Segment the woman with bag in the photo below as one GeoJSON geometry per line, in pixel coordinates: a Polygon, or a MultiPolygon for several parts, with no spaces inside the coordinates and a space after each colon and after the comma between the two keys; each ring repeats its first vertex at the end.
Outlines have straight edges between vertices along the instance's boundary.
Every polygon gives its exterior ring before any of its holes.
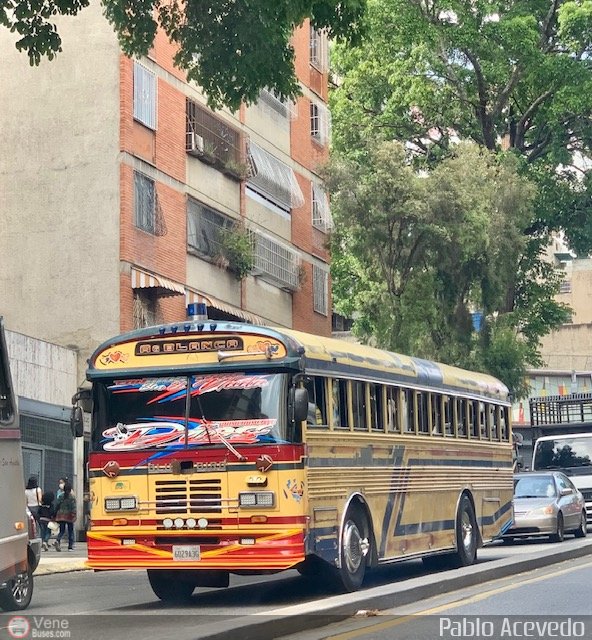
{"type": "Polygon", "coordinates": [[[59,524],[60,530],[54,545],[56,551],[61,551],[60,544],[67,527],[68,533],[68,551],[73,551],[74,545],[74,529],[73,525],[76,519],[76,501],[72,493],[72,486],[67,482],[64,487],[64,494],[58,498],[56,505],[56,511],[55,520],[59,524]]]}
{"type": "Polygon", "coordinates": [[[42,546],[43,550],[47,551],[49,547],[49,541],[52,531],[50,525],[53,521],[55,516],[54,493],[50,491],[48,491],[44,493],[43,492],[41,504],[38,511],[38,519],[41,531],[42,546]]]}
{"type": "Polygon", "coordinates": [[[42,491],[38,484],[38,480],[36,476],[30,476],[27,483],[25,491],[27,502],[27,506],[34,517],[38,521],[38,512],[42,497],[42,491]]]}

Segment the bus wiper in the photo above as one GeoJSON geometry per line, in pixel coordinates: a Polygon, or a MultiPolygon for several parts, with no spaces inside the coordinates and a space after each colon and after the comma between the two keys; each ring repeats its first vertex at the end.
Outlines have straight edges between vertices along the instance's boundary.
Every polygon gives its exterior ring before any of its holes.
{"type": "MultiPolygon", "coordinates": [[[[235,455],[239,461],[244,462],[248,459],[235,449],[226,439],[222,434],[220,430],[216,430],[216,435],[229,451],[235,455]]],[[[201,416],[202,424],[208,436],[209,443],[212,444],[212,436],[209,428],[207,418],[206,420],[201,402],[199,395],[196,396],[201,416]]]]}

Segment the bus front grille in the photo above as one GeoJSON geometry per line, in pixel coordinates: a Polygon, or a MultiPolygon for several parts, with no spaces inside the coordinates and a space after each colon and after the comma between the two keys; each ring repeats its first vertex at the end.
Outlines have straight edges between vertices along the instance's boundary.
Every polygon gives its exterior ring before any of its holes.
{"type": "Polygon", "coordinates": [[[208,518],[215,514],[222,514],[222,488],[220,479],[181,479],[179,480],[159,480],[155,482],[155,506],[156,514],[190,514],[208,518]]]}

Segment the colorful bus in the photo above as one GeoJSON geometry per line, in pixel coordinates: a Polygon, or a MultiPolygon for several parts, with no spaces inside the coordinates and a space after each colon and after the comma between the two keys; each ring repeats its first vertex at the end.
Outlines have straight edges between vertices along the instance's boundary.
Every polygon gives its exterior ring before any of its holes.
{"type": "Polygon", "coordinates": [[[4,611],[23,610],[30,604],[33,592],[32,557],[30,563],[28,550],[29,530],[26,505],[21,440],[16,399],[13,389],[3,322],[0,315],[0,488],[0,585],[0,606],[4,611]]]}
{"type": "Polygon", "coordinates": [[[292,568],[352,591],[361,586],[366,570],[381,564],[420,557],[427,562],[460,566],[475,562],[477,547],[500,536],[512,521],[512,451],[507,387],[492,377],[386,351],[289,330],[203,319],[136,330],[103,343],[90,358],[87,376],[92,384],[92,429],[89,464],[90,528],[87,533],[89,566],[95,570],[146,569],[154,593],[163,600],[187,599],[196,586],[228,586],[230,574],[272,573],[292,568]]]}

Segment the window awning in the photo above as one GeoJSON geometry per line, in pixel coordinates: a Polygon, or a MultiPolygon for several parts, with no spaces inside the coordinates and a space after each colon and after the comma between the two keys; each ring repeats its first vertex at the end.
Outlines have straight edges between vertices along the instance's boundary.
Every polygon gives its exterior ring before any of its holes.
{"type": "Polygon", "coordinates": [[[158,294],[162,296],[182,295],[185,294],[185,287],[180,284],[162,276],[134,267],[131,267],[131,277],[132,289],[138,289],[153,288],[158,289],[158,294]]]}
{"type": "Polygon", "coordinates": [[[186,304],[203,302],[208,306],[241,319],[248,323],[263,326],[266,324],[263,320],[254,314],[229,304],[218,299],[210,294],[206,294],[187,289],[185,292],[186,298],[186,304]]]}

